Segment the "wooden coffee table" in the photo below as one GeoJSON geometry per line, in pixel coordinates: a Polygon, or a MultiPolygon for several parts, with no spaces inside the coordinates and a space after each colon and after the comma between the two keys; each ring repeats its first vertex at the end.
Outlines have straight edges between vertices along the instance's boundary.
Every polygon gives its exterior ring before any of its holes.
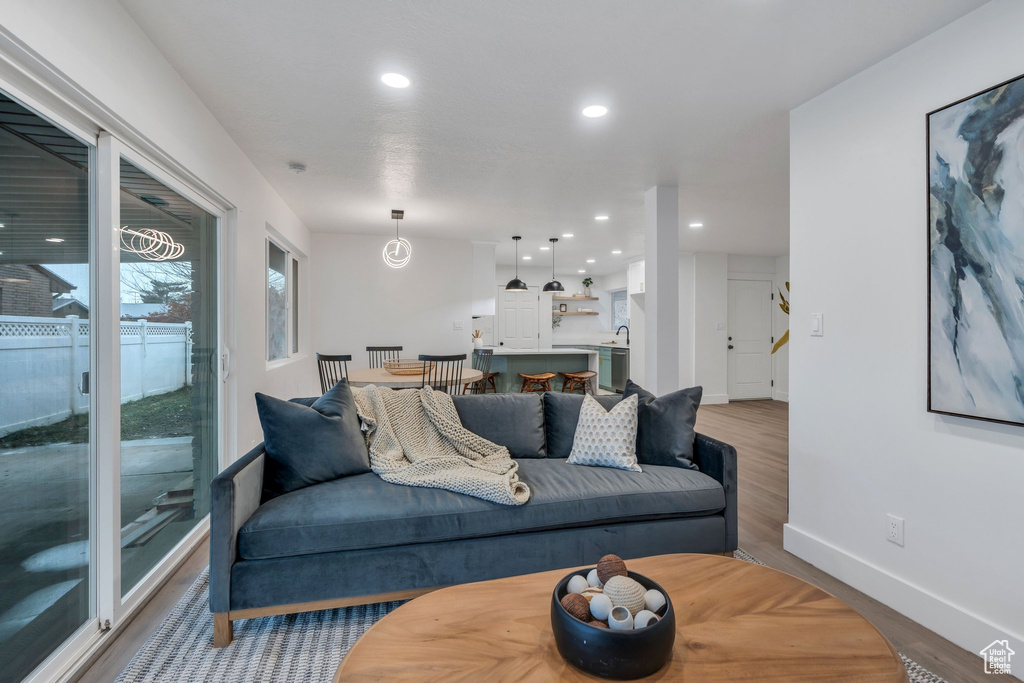
{"type": "MultiPolygon", "coordinates": [[[[722,556],[677,553],[627,561],[627,566],[661,584],[671,596],[677,615],[677,633],[672,660],[649,680],[712,683],[718,681],[907,681],[907,673],[898,653],[873,625],[839,599],[795,577],[773,569],[722,556]]],[[[359,639],[340,665],[334,681],[505,681],[600,680],[569,665],[558,653],[551,630],[549,613],[551,593],[566,569],[443,588],[410,601],[378,621],[359,639]]]]}

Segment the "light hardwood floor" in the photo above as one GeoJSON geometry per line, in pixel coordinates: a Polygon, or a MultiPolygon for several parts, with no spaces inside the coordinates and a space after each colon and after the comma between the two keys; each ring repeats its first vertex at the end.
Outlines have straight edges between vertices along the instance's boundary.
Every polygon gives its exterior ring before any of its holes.
{"type": "MultiPolygon", "coordinates": [[[[782,525],[788,520],[788,404],[775,401],[749,401],[700,407],[697,430],[734,445],[739,453],[739,546],[767,564],[808,581],[840,598],[875,624],[891,641],[899,651],[951,682],[986,680],[980,658],[960,648],[925,628],[788,553],[782,549],[782,525]]],[[[208,545],[204,541],[135,618],[78,679],[90,683],[107,683],[115,678],[204,568],[208,557],[208,545]]]]}

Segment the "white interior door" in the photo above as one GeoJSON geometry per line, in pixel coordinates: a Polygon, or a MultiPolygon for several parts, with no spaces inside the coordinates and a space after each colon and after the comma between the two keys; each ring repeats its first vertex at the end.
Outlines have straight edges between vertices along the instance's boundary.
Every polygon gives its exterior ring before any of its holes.
{"type": "Polygon", "coordinates": [[[772,341],[771,310],[772,283],[767,281],[728,280],[728,390],[730,400],[766,398],[771,398],[772,367],[771,354],[772,341]]]}
{"type": "Polygon", "coordinates": [[[530,287],[528,292],[508,292],[502,287],[498,287],[499,310],[498,321],[498,343],[506,348],[538,348],[539,342],[538,311],[539,307],[539,293],[537,287],[530,287]]]}

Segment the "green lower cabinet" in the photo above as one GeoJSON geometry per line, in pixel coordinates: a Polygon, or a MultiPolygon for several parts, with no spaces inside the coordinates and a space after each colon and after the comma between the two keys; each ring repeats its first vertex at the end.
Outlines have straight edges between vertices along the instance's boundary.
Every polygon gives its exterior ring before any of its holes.
{"type": "Polygon", "coordinates": [[[608,391],[612,391],[611,380],[612,382],[611,359],[611,349],[607,347],[601,347],[599,351],[599,368],[598,383],[600,388],[608,391]]]}

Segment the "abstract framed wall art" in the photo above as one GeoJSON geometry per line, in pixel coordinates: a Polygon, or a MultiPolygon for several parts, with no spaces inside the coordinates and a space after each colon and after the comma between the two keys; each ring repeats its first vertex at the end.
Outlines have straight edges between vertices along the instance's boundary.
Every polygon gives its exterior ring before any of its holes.
{"type": "Polygon", "coordinates": [[[927,114],[929,211],[929,348],[928,411],[1024,426],[1024,75],[946,106],[927,114]]]}

